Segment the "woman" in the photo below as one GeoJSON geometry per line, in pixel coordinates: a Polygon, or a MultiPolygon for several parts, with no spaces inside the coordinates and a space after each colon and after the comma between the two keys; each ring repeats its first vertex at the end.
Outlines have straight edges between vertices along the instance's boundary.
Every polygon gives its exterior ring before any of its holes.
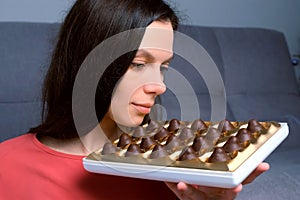
{"type": "MultiPolygon", "coordinates": [[[[97,149],[104,141],[99,141],[93,133],[93,129],[97,124],[85,122],[85,126],[78,129],[74,122],[72,102],[73,88],[78,71],[91,51],[102,42],[114,35],[135,28],[146,28],[134,35],[134,40],[130,39],[131,35],[124,39],[137,50],[131,51],[119,57],[111,64],[107,68],[99,81],[95,96],[95,109],[99,123],[106,138],[111,140],[117,137],[120,130],[118,124],[129,126],[140,125],[150,111],[156,97],[167,89],[163,82],[163,72],[167,67],[172,56],[173,30],[177,28],[178,20],[172,9],[161,0],[77,0],[71,9],[62,25],[44,85],[43,95],[44,103],[44,119],[40,126],[31,129],[28,134],[3,142],[0,146],[0,156],[1,160],[0,171],[0,199],[155,199],[176,199],[176,196],[181,199],[233,199],[242,190],[242,185],[231,189],[227,189],[188,185],[184,183],[170,183],[89,173],[83,169],[82,160],[92,149],[97,149]],[[164,45],[162,49],[152,48],[142,48],[156,39],[151,33],[151,28],[167,31],[166,37],[162,37],[160,41],[164,45]]],[[[268,169],[268,164],[261,164],[244,183],[250,182],[261,173],[268,169]]],[[[110,47],[107,52],[113,52],[119,48],[126,48],[117,44],[110,47]]]]}

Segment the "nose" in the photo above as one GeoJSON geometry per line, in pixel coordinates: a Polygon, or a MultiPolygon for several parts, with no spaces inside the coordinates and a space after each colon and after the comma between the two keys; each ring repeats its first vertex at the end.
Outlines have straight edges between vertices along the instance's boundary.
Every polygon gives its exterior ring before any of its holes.
{"type": "Polygon", "coordinates": [[[156,96],[159,95],[163,94],[166,90],[166,88],[165,84],[161,81],[161,83],[148,83],[144,85],[144,92],[148,94],[155,94],[156,96]]]}
{"type": "Polygon", "coordinates": [[[160,71],[161,70],[156,70],[155,72],[151,73],[147,79],[148,79],[144,85],[143,88],[145,93],[150,94],[160,95],[164,93],[166,90],[166,86],[163,81],[163,76],[160,71]]]}

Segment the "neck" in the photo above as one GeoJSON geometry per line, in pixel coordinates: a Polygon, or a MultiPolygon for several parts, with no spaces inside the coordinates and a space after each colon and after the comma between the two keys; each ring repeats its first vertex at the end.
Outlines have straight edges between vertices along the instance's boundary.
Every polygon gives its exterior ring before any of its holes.
{"type": "Polygon", "coordinates": [[[52,149],[61,152],[69,154],[85,156],[103,147],[106,142],[115,140],[120,135],[121,131],[115,123],[115,122],[108,117],[105,116],[98,126],[95,127],[92,131],[85,135],[79,138],[67,139],[58,139],[46,136],[42,136],[39,138],[40,142],[52,149]]]}
{"type": "Polygon", "coordinates": [[[56,151],[68,154],[78,155],[82,155],[83,156],[88,154],[88,151],[83,144],[79,138],[65,139],[59,139],[47,136],[39,136],[38,139],[40,142],[52,149],[56,151]]]}

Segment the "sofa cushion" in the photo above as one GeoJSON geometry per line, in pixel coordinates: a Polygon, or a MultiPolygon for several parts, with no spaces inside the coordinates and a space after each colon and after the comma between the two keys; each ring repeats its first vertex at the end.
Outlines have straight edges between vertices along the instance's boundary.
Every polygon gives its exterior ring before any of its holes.
{"type": "Polygon", "coordinates": [[[216,67],[222,77],[224,75],[223,66],[221,58],[221,54],[216,37],[215,36],[212,29],[208,27],[193,26],[187,25],[180,25],[178,31],[182,34],[191,39],[193,45],[187,45],[183,39],[177,39],[181,36],[175,33],[174,51],[174,58],[170,65],[173,68],[183,75],[186,78],[193,88],[196,94],[209,94],[206,81],[205,80],[206,76],[205,72],[205,68],[210,67],[216,67]],[[196,55],[186,59],[183,55],[177,55],[176,53],[181,51],[185,52],[183,54],[196,55]],[[190,62],[193,61],[198,61],[195,63],[199,64],[201,74],[196,70],[196,66],[193,66],[190,62]],[[197,59],[202,55],[204,54],[208,55],[202,57],[208,60],[205,61],[197,59]],[[215,66],[209,66],[205,65],[207,63],[211,63],[215,66]],[[194,45],[193,44],[199,45],[199,47],[194,45]],[[195,52],[197,54],[191,54],[195,52]],[[189,47],[185,49],[186,46],[189,47]]]}
{"type": "Polygon", "coordinates": [[[290,133],[287,139],[282,143],[282,148],[289,147],[295,147],[299,146],[300,136],[299,128],[300,126],[300,100],[299,96],[293,95],[256,95],[258,96],[247,95],[232,95],[228,97],[228,103],[234,114],[234,118],[239,121],[243,121],[248,120],[252,118],[262,121],[272,121],[287,122],[289,126],[289,131],[290,133]]]}
{"type": "Polygon", "coordinates": [[[37,101],[36,102],[32,101],[28,102],[9,102],[5,103],[1,102],[0,105],[0,117],[1,121],[0,126],[1,133],[0,134],[0,141],[3,141],[7,139],[12,138],[17,136],[28,132],[30,128],[38,125],[41,121],[41,111],[42,107],[41,102],[37,101]]]}
{"type": "MultiPolygon", "coordinates": [[[[174,57],[170,65],[173,71],[172,72],[176,71],[176,76],[168,71],[164,77],[168,91],[161,96],[162,105],[167,109],[167,118],[177,118],[183,120],[192,120],[199,117],[206,120],[211,120],[213,118],[221,119],[221,117],[214,117],[217,115],[212,113],[211,98],[218,99],[226,98],[222,77],[224,73],[221,54],[216,37],[215,36],[212,28],[208,27],[185,25],[180,25],[178,31],[180,34],[175,34],[174,51],[174,57]],[[187,39],[189,43],[182,39],[181,34],[184,34],[187,39]],[[190,63],[195,63],[199,66],[194,66],[190,63]],[[213,84],[217,83],[217,78],[221,84],[213,84]],[[182,54],[177,54],[178,52],[182,52],[182,54]],[[206,60],[202,60],[203,57],[206,60]]],[[[232,114],[224,108],[228,118],[232,118],[232,114]]],[[[226,106],[226,100],[220,103],[226,106]]]]}
{"type": "Polygon", "coordinates": [[[36,100],[41,91],[41,87],[44,75],[49,63],[49,59],[51,55],[52,45],[54,45],[54,37],[58,27],[58,24],[48,25],[50,24],[34,23],[25,23],[1,23],[0,30],[0,61],[1,59],[0,67],[2,75],[0,81],[0,102],[8,102],[29,101],[36,100]]]}
{"type": "Polygon", "coordinates": [[[224,117],[230,120],[234,120],[233,114],[230,109],[226,103],[223,105],[223,97],[217,95],[199,94],[195,96],[191,95],[175,94],[169,90],[167,90],[166,93],[161,96],[161,102],[162,106],[166,109],[167,115],[167,119],[178,118],[176,119],[187,120],[189,121],[198,118],[209,121],[216,121],[224,119],[224,117]],[[215,103],[213,112],[212,107],[211,99],[214,98],[215,103]],[[222,101],[219,105],[218,101],[222,101]]]}
{"type": "Polygon", "coordinates": [[[299,191],[300,183],[299,184],[300,176],[300,172],[299,167],[300,165],[299,148],[297,149],[291,149],[287,151],[276,151],[271,154],[266,160],[271,166],[270,170],[266,172],[260,176],[252,183],[243,187],[243,191],[238,195],[237,200],[260,200],[264,199],[269,200],[269,199],[276,200],[280,200],[284,199],[288,200],[297,199],[300,195],[300,189],[299,191]]]}
{"type": "Polygon", "coordinates": [[[291,64],[290,57],[286,42],[283,34],[277,31],[255,28],[215,28],[215,34],[218,40],[222,54],[225,72],[225,79],[226,91],[228,95],[235,94],[251,94],[255,93],[268,94],[273,93],[277,94],[281,93],[288,94],[299,94],[294,70],[291,64]]]}
{"type": "Polygon", "coordinates": [[[0,137],[0,141],[17,136],[28,131],[32,126],[36,126],[41,121],[41,90],[42,84],[49,62],[49,60],[53,46],[55,43],[55,38],[60,24],[34,23],[12,22],[1,22],[0,31],[0,72],[1,76],[0,81],[0,116],[1,120],[0,127],[1,132],[0,137]]]}

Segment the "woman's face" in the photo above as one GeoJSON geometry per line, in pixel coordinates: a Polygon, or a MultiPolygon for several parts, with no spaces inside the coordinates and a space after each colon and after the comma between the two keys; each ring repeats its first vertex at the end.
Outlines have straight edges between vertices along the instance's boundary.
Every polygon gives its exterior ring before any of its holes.
{"type": "Polygon", "coordinates": [[[163,81],[163,72],[168,69],[169,63],[173,55],[172,48],[173,50],[173,30],[170,22],[162,21],[153,21],[146,29],[146,31],[136,55],[128,69],[116,86],[112,97],[112,101],[108,112],[105,117],[107,117],[119,124],[126,126],[135,126],[141,124],[146,114],[150,113],[151,108],[154,104],[156,96],[160,95],[166,91],[166,87],[163,81]]]}

